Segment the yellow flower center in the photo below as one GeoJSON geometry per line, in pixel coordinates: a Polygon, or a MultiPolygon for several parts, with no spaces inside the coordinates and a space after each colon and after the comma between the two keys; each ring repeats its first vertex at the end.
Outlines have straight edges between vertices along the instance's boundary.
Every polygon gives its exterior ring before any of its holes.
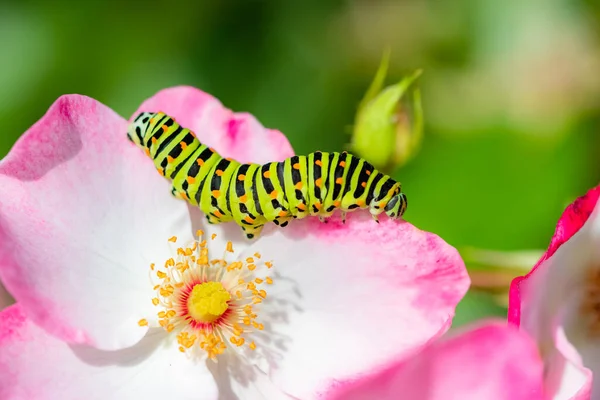
{"type": "Polygon", "coordinates": [[[228,301],[232,299],[230,293],[226,291],[221,282],[208,282],[195,285],[188,299],[188,309],[191,317],[200,322],[209,323],[213,322],[223,315],[228,308],[228,301]]]}
{"type": "MultiPolygon", "coordinates": [[[[261,254],[257,253],[242,260],[235,258],[232,242],[227,242],[222,258],[210,259],[206,240],[202,240],[203,232],[197,231],[198,240],[187,247],[177,247],[175,256],[167,260],[162,268],[151,263],[152,278],[159,280],[153,283],[153,288],[157,294],[152,300],[153,305],[161,309],[157,313],[157,325],[175,334],[181,352],[196,349],[202,349],[208,357],[214,360],[228,348],[237,348],[245,345],[252,350],[256,349],[256,344],[252,337],[256,332],[264,330],[264,325],[258,321],[258,309],[268,293],[259,286],[273,284],[273,279],[265,274],[274,265],[270,262],[263,262],[261,254]]],[[[148,319],[141,319],[138,323],[139,327],[151,325],[148,319]]],[[[175,243],[178,238],[172,237],[168,242],[175,243]]],[[[211,239],[215,239],[217,234],[212,234],[211,239]]]]}

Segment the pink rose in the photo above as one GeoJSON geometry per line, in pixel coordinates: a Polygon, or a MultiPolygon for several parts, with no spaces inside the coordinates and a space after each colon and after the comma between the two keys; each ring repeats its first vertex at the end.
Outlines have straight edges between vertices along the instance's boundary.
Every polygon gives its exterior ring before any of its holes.
{"type": "Polygon", "coordinates": [[[592,371],[600,371],[600,349],[598,345],[600,337],[600,208],[598,204],[600,189],[599,185],[577,200],[566,209],[559,221],[548,250],[528,275],[514,279],[510,289],[509,321],[528,333],[536,340],[545,364],[545,382],[547,393],[554,399],[600,399],[600,388],[598,384],[592,385],[592,371]]]}
{"type": "MultiPolygon", "coordinates": [[[[258,240],[247,241],[236,224],[207,225],[200,211],[171,196],[169,183],[156,172],[150,159],[125,138],[128,122],[97,101],[81,95],[62,96],[20,139],[0,166],[0,277],[18,303],[0,312],[0,399],[35,399],[228,398],[316,398],[335,383],[393,363],[447,331],[457,303],[468,289],[469,279],[457,251],[439,238],[407,223],[384,219],[377,225],[366,212],[352,213],[344,226],[337,217],[325,224],[313,218],[292,222],[284,230],[269,223],[258,240]],[[215,317],[214,325],[191,322],[192,308],[195,315],[215,317]],[[190,309],[173,311],[178,304],[187,304],[190,309]],[[199,266],[204,255],[211,266],[199,266]],[[215,284],[199,287],[202,279],[215,284]]],[[[263,128],[252,115],[233,113],[212,96],[187,86],[163,90],[141,105],[139,111],[165,111],[226,157],[261,163],[284,159],[294,153],[281,132],[263,128]]]]}

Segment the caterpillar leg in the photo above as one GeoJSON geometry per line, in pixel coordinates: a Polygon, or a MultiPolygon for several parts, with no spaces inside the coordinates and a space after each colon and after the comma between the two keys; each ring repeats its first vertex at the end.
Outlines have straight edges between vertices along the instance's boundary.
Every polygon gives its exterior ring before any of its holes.
{"type": "Polygon", "coordinates": [[[379,223],[380,222],[378,218],[378,215],[372,214],[372,218],[376,221],[375,222],[379,223]]]}
{"type": "Polygon", "coordinates": [[[346,212],[342,211],[341,214],[341,219],[343,224],[347,223],[346,222],[346,212]]]}
{"type": "Polygon", "coordinates": [[[289,216],[285,216],[287,217],[278,217],[273,220],[273,222],[277,225],[281,227],[285,227],[288,225],[289,221],[293,219],[295,217],[289,216]]]}
{"type": "Polygon", "coordinates": [[[264,224],[260,224],[262,225],[252,225],[242,226],[242,229],[247,238],[248,239],[252,239],[257,238],[260,234],[264,226],[264,224]]]}

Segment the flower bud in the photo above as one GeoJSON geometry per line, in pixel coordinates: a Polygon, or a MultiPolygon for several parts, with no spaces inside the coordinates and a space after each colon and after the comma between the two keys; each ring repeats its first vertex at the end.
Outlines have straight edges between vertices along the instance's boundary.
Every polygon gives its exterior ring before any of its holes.
{"type": "Polygon", "coordinates": [[[410,86],[421,73],[420,69],[408,77],[403,78],[400,82],[382,89],[389,63],[389,51],[384,56],[373,81],[360,104],[357,113],[350,146],[352,152],[366,159],[377,168],[386,171],[405,164],[415,155],[422,139],[422,131],[423,123],[420,93],[417,89],[413,94],[412,108],[401,102],[410,86]]]}

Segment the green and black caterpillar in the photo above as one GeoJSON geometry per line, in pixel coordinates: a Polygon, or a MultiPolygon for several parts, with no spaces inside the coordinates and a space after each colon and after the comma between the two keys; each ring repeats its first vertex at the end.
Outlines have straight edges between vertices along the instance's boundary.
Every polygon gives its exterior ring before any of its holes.
{"type": "Polygon", "coordinates": [[[365,160],[345,152],[337,153],[314,152],[306,156],[294,156],[280,162],[272,162],[264,164],[243,164],[231,159],[224,158],[211,148],[199,141],[193,132],[177,124],[173,118],[161,112],[155,113],[141,112],[128,128],[128,138],[141,148],[152,158],[159,173],[171,181],[173,195],[199,207],[206,215],[209,223],[236,221],[249,239],[258,236],[266,222],[271,221],[284,228],[291,219],[317,215],[321,220],[332,215],[336,209],[341,210],[343,220],[346,212],[366,207],[376,221],[380,213],[385,212],[390,218],[401,218],[407,206],[406,196],[401,192],[401,184],[377,170],[365,160]]]}

